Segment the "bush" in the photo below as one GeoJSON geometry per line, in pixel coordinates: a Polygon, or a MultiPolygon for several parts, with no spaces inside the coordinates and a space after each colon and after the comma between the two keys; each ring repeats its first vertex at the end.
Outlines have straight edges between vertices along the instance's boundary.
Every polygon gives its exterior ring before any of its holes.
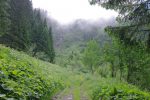
{"type": "Polygon", "coordinates": [[[113,86],[115,87],[111,86],[112,87],[106,86],[98,87],[93,93],[93,95],[92,100],[150,100],[150,94],[145,92],[143,92],[131,86],[127,86],[122,85],[118,86],[113,86]]]}
{"type": "MultiPolygon", "coordinates": [[[[40,73],[41,70],[38,71],[33,69],[37,66],[33,63],[32,63],[25,59],[21,59],[21,57],[13,56],[18,54],[12,54],[16,52],[11,52],[10,49],[6,48],[0,46],[0,100],[16,99],[19,100],[38,100],[45,96],[47,94],[51,95],[57,91],[58,90],[63,88],[64,87],[63,83],[60,82],[62,81],[57,81],[53,79],[47,78],[48,77],[41,74],[40,73]]],[[[21,54],[20,56],[22,56],[21,54]]]]}

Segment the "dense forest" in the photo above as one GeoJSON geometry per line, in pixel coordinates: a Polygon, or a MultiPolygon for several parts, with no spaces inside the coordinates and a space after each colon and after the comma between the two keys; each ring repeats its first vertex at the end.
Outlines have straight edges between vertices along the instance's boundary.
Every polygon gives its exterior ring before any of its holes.
{"type": "Polygon", "coordinates": [[[33,3],[29,0],[1,0],[0,3],[0,15],[1,13],[0,20],[0,33],[1,37],[0,38],[0,43],[11,47],[21,51],[24,51],[30,54],[35,57],[37,57],[50,62],[54,62],[55,53],[54,52],[53,45],[52,32],[51,28],[47,23],[47,19],[48,19],[45,11],[40,9],[33,9],[32,4],[33,3]]]}
{"type": "Polygon", "coordinates": [[[113,40],[111,45],[108,46],[106,52],[107,52],[107,56],[109,56],[107,60],[111,63],[112,69],[112,77],[115,77],[116,75],[117,70],[121,71],[120,72],[120,79],[126,79],[129,83],[137,85],[144,89],[150,90],[149,89],[150,81],[148,77],[149,77],[150,73],[149,72],[149,64],[150,66],[149,59],[150,59],[149,54],[150,37],[149,30],[149,9],[150,11],[149,4],[149,0],[140,0],[126,1],[114,0],[106,1],[108,0],[96,1],[94,0],[90,3],[92,4],[96,3],[101,4],[104,8],[117,10],[119,13],[117,20],[119,23],[119,25],[115,27],[110,26],[104,29],[106,30],[106,31],[110,36],[113,40]],[[116,62],[118,63],[116,68],[115,66],[116,62]]]}
{"type": "Polygon", "coordinates": [[[150,21],[150,0],[90,0],[89,5],[98,5],[106,9],[118,12],[117,18],[113,17],[107,19],[100,19],[93,21],[82,19],[78,19],[66,25],[61,24],[47,14],[47,11],[39,8],[33,8],[32,0],[0,0],[0,100],[150,100],[150,27],[149,25],[150,21]]]}

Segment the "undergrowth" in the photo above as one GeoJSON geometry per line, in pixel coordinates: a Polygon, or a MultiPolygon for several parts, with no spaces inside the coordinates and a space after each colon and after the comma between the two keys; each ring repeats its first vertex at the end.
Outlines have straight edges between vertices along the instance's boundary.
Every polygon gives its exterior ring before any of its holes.
{"type": "MultiPolygon", "coordinates": [[[[136,87],[128,84],[125,82],[118,81],[117,79],[107,78],[103,78],[98,75],[92,75],[89,73],[84,73],[77,71],[73,71],[66,68],[60,67],[56,65],[45,62],[29,56],[23,53],[24,52],[19,52],[1,45],[0,46],[0,100],[50,100],[54,94],[56,94],[64,89],[68,89],[67,92],[70,89],[73,89],[74,100],[79,100],[81,95],[81,98],[83,93],[89,100],[150,100],[150,94],[147,92],[142,91],[136,87]]],[[[66,94],[68,93],[64,93],[64,95],[66,94]]]]}
{"type": "MultiPolygon", "coordinates": [[[[54,79],[51,74],[47,74],[49,70],[43,70],[47,67],[39,64],[40,63],[44,63],[44,62],[34,59],[22,53],[17,52],[8,48],[3,47],[5,46],[0,46],[0,100],[14,99],[21,100],[37,100],[42,98],[47,94],[50,96],[59,90],[64,88],[64,83],[59,79],[55,77],[54,79]]],[[[55,67],[54,65],[50,65],[50,64],[47,66],[51,66],[55,67]]]]}
{"type": "Polygon", "coordinates": [[[139,90],[132,86],[124,85],[112,86],[106,85],[104,86],[100,86],[96,88],[98,89],[95,89],[92,96],[93,96],[92,99],[93,100],[150,100],[150,94],[139,90]]]}

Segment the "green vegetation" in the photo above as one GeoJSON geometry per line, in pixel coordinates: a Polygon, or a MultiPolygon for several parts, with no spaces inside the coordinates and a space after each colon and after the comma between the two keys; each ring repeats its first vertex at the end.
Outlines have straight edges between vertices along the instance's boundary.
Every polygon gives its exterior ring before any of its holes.
{"type": "Polygon", "coordinates": [[[130,87],[125,85],[124,84],[120,85],[115,84],[115,86],[111,85],[112,86],[101,86],[97,88],[93,94],[93,96],[92,100],[100,100],[98,99],[105,100],[121,100],[119,99],[124,100],[149,100],[150,98],[150,97],[149,93],[147,93],[140,91],[137,89],[131,86],[130,87]]]}
{"type": "Polygon", "coordinates": [[[51,26],[49,25],[48,24],[48,18],[46,12],[40,9],[33,9],[33,8],[31,0],[1,0],[0,3],[0,43],[16,49],[22,51],[26,52],[31,55],[40,59],[54,63],[55,54],[53,46],[53,42],[51,26]]]}
{"type": "MultiPolygon", "coordinates": [[[[76,20],[76,21],[68,25],[64,26],[58,25],[54,27],[52,27],[53,29],[53,33],[56,33],[52,36],[54,36],[54,42],[56,57],[55,56],[56,61],[56,65],[57,64],[63,67],[71,68],[72,70],[76,70],[81,71],[86,73],[91,72],[91,71],[84,60],[85,52],[88,44],[90,40],[96,41],[97,42],[97,46],[100,48],[98,52],[98,48],[97,50],[97,54],[100,55],[101,53],[101,49],[106,41],[109,42],[110,40],[110,39],[106,33],[105,34],[103,29],[104,25],[104,22],[108,23],[104,20],[102,21],[101,19],[100,22],[89,22],[85,20],[76,20]]],[[[92,69],[94,70],[93,72],[99,68],[100,62],[101,61],[97,61],[96,68],[92,69]]],[[[111,18],[108,22],[110,22],[111,24],[116,22],[112,19],[111,18]]],[[[95,56],[96,55],[93,50],[95,49],[91,47],[91,52],[93,52],[95,56]]],[[[103,58],[102,56],[101,56],[98,57],[97,55],[98,59],[103,58]]],[[[87,56],[91,59],[92,59],[91,55],[87,56]]],[[[88,63],[90,63],[89,61],[88,63]]]]}
{"type": "Polygon", "coordinates": [[[149,53],[150,45],[150,37],[149,28],[150,30],[149,23],[149,8],[147,8],[149,0],[141,0],[137,1],[133,0],[129,1],[117,0],[103,0],[99,1],[95,0],[91,0],[91,4],[99,4],[105,8],[108,9],[112,9],[118,11],[119,16],[118,14],[117,20],[118,22],[118,26],[112,27],[114,26],[109,26],[105,28],[105,30],[109,35],[111,37],[112,41],[111,43],[108,43],[108,48],[104,48],[104,51],[106,51],[106,58],[110,58],[105,60],[111,64],[112,77],[115,77],[120,76],[120,80],[125,80],[129,83],[136,85],[143,89],[149,90],[150,80],[150,79],[147,78],[150,76],[149,70],[150,71],[149,67],[150,63],[149,61],[150,59],[149,53]]]}
{"type": "Polygon", "coordinates": [[[99,4],[104,8],[118,11],[119,17],[118,15],[117,20],[111,19],[109,21],[101,20],[101,23],[91,22],[84,20],[78,20],[68,25],[60,25],[48,17],[46,11],[39,9],[33,9],[32,0],[0,0],[0,100],[47,100],[55,98],[60,99],[65,99],[69,97],[75,100],[85,99],[94,100],[150,100],[150,60],[150,19],[149,21],[150,12],[147,6],[149,0],[91,0],[91,4],[99,4]],[[59,65],[50,64],[52,63],[55,63],[59,65]],[[113,25],[111,26],[105,27],[108,25],[113,25]],[[54,58],[56,53],[56,59],[54,58]]]}
{"type": "Polygon", "coordinates": [[[90,42],[88,43],[86,48],[85,49],[85,50],[83,54],[83,61],[84,65],[88,67],[89,71],[90,70],[93,74],[96,68],[97,70],[98,65],[99,67],[100,57],[100,48],[97,42],[93,40],[90,40],[92,41],[88,41],[90,42]]]}
{"type": "Polygon", "coordinates": [[[1,94],[0,98],[3,99],[8,99],[12,98],[17,99],[39,99],[47,94],[51,94],[49,97],[60,89],[64,88],[64,84],[63,83],[60,79],[59,76],[55,76],[55,78],[53,78],[54,73],[60,73],[55,70],[55,68],[57,68],[57,66],[44,62],[37,60],[26,55],[22,53],[20,53],[10,49],[3,46],[0,46],[0,94],[1,94]]]}
{"type": "MultiPolygon", "coordinates": [[[[83,94],[84,95],[89,99],[97,100],[95,98],[101,97],[101,93],[104,96],[110,95],[107,93],[112,93],[113,89],[114,85],[115,86],[117,90],[120,89],[124,90],[124,95],[129,94],[133,94],[137,96],[137,98],[146,98],[150,96],[148,93],[140,91],[140,90],[134,87],[121,82],[110,78],[106,79],[96,75],[86,74],[76,71],[72,71],[66,68],[64,68],[45,62],[39,60],[31,57],[21,52],[18,52],[9,48],[3,47],[5,46],[0,46],[0,67],[1,71],[0,76],[1,89],[0,90],[1,95],[0,98],[5,100],[6,99],[14,98],[17,99],[31,99],[35,100],[40,99],[46,100],[51,98],[54,94],[62,90],[61,96],[68,94],[69,91],[72,90],[73,98],[74,96],[75,100],[80,100],[83,94]],[[105,90],[102,92],[105,92],[106,86],[107,88],[110,92],[106,93],[106,94],[101,92],[101,88],[105,90]]],[[[121,94],[116,94],[117,96],[121,94]]],[[[138,99],[136,100],[140,100],[142,99],[138,99]]],[[[147,100],[149,99],[144,99],[147,100]]]]}
{"type": "MultiPolygon", "coordinates": [[[[95,74],[99,74],[101,76],[94,76],[97,77],[104,77],[108,79],[111,77],[121,81],[117,82],[120,83],[124,81],[137,86],[144,91],[144,90],[149,91],[150,80],[149,78],[150,72],[149,74],[150,68],[149,70],[150,61],[149,50],[144,42],[145,41],[138,42],[138,40],[134,40],[128,32],[127,27],[122,27],[119,31],[119,27],[111,27],[105,28],[105,32],[108,32],[108,37],[102,30],[104,29],[99,29],[99,31],[95,32],[94,33],[95,27],[91,29],[89,33],[87,32],[86,34],[86,29],[90,29],[87,26],[86,28],[85,23],[82,23],[82,20],[77,23],[81,23],[79,25],[75,23],[70,27],[65,27],[64,32],[63,39],[62,37],[61,45],[56,45],[56,63],[67,68],[85,73],[92,72],[92,71],[88,66],[92,61],[95,57],[94,55],[90,54],[92,52],[94,53],[96,49],[95,48],[91,46],[91,52],[88,50],[90,46],[85,44],[87,44],[90,40],[93,40],[98,41],[98,46],[100,47],[99,51],[100,53],[101,54],[97,53],[99,61],[95,60],[93,60],[97,62],[97,65],[93,73],[95,74]],[[70,33],[69,29],[70,30],[69,28],[73,29],[70,33]],[[91,60],[87,60],[85,58],[89,58],[91,60]],[[76,24],[76,27],[72,27],[76,24]],[[94,32],[91,35],[90,32],[94,32]],[[85,35],[82,37],[83,33],[85,35]],[[88,38],[88,36],[90,37],[92,38],[88,38]],[[85,55],[89,55],[88,57],[85,55]],[[85,61],[83,61],[84,58],[85,61]]],[[[114,94],[114,99],[116,96],[117,100],[118,95],[123,95],[119,97],[125,100],[129,98],[133,99],[137,98],[138,100],[143,99],[149,99],[149,96],[146,95],[141,92],[140,93],[138,89],[133,90],[133,94],[131,93],[130,95],[130,89],[127,88],[120,84],[119,87],[116,85],[110,86],[96,85],[94,86],[99,88],[95,91],[93,98],[99,98],[102,96],[101,93],[108,97],[103,99],[106,100],[113,97],[112,96],[111,94],[114,94]],[[107,92],[106,94],[102,92],[101,91],[101,89],[105,91],[105,86],[109,90],[107,95],[107,92]],[[120,91],[118,90],[124,91],[121,93],[116,93],[118,92],[112,93],[115,91],[120,91]],[[138,97],[134,96],[136,95],[140,95],[138,97]]],[[[146,38],[143,34],[141,38],[146,38]]],[[[109,85],[112,81],[111,79],[109,85]]],[[[54,38],[56,38],[55,36],[54,34],[54,38]]],[[[106,82],[104,79],[103,81],[106,82]]],[[[102,83],[102,81],[101,82],[98,83],[102,83]]],[[[144,33],[147,34],[149,33],[144,33]]],[[[94,83],[96,82],[95,80],[94,83]]]]}
{"type": "Polygon", "coordinates": [[[9,0],[1,0],[0,3],[0,36],[4,34],[4,33],[8,33],[9,28],[10,24],[10,21],[8,11],[10,7],[8,4],[9,2],[9,0]]]}

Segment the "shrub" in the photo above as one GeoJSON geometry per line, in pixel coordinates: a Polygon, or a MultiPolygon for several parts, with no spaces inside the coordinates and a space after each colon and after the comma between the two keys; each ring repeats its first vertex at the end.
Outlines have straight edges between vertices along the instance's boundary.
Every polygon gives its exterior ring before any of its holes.
{"type": "Polygon", "coordinates": [[[115,87],[111,86],[112,87],[106,86],[98,87],[93,93],[93,95],[92,100],[150,100],[150,94],[145,92],[140,91],[140,90],[135,88],[131,86],[128,86],[121,85],[117,86],[113,86],[115,87]]]}
{"type": "MultiPolygon", "coordinates": [[[[53,79],[47,78],[48,77],[41,74],[40,73],[41,70],[34,70],[35,67],[36,69],[36,65],[33,63],[32,63],[25,59],[21,59],[21,57],[15,56],[13,56],[18,54],[11,54],[16,52],[11,52],[11,50],[0,46],[0,100],[16,99],[19,100],[38,100],[45,96],[47,94],[51,95],[57,91],[58,90],[63,88],[64,86],[62,82],[61,81],[57,81],[53,79]]],[[[20,56],[22,56],[21,54],[20,56]]]]}

